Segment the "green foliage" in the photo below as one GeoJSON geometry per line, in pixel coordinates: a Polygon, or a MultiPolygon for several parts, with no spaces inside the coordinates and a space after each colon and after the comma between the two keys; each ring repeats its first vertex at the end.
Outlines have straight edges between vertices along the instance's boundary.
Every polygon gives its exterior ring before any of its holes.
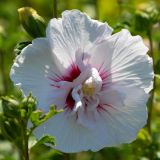
{"type": "MultiPolygon", "coordinates": [[[[46,121],[51,117],[58,113],[53,106],[51,106],[49,112],[47,113],[37,110],[37,104],[36,99],[31,95],[33,94],[29,94],[29,96],[22,98],[24,99],[19,100],[13,97],[7,97],[9,96],[2,97],[0,102],[1,105],[0,122],[1,133],[3,137],[4,138],[13,143],[22,156],[26,154],[26,145],[28,146],[29,139],[32,134],[33,130],[41,124],[46,121]],[[33,126],[29,127],[28,128],[28,123],[31,119],[32,125],[33,126]]],[[[43,137],[35,143],[35,145],[31,147],[32,152],[37,148],[45,144],[55,145],[55,141],[53,137],[48,135],[46,135],[43,137]]]]}
{"type": "Polygon", "coordinates": [[[21,101],[19,101],[12,97],[2,97],[2,110],[0,118],[0,123],[2,135],[10,141],[14,143],[16,146],[21,147],[24,145],[20,142],[22,142],[23,132],[23,127],[27,125],[28,121],[33,110],[35,110],[36,105],[36,101],[32,96],[31,93],[29,96],[25,98],[21,101]]]}
{"type": "Polygon", "coordinates": [[[154,3],[148,3],[146,4],[145,4],[143,8],[136,11],[135,16],[135,29],[141,32],[145,32],[151,29],[152,25],[153,25],[159,22],[160,20],[160,10],[159,6],[158,6],[154,3]]]}

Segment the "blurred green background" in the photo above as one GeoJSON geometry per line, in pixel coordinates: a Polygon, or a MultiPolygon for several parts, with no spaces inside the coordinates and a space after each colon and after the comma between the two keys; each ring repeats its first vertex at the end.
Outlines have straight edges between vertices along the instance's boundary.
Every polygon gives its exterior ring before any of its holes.
{"type": "MultiPolygon", "coordinates": [[[[159,19],[152,22],[148,21],[145,14],[140,15],[137,16],[138,11],[146,10],[151,7],[151,11],[147,12],[151,17],[151,21],[158,15],[160,14],[159,5],[160,7],[160,0],[96,0],[57,0],[57,14],[59,18],[64,10],[74,9],[78,9],[85,12],[93,18],[98,19],[104,22],[105,21],[117,31],[118,31],[122,28],[127,28],[134,34],[140,34],[144,39],[145,44],[149,47],[151,47],[150,39],[147,26],[149,22],[149,30],[152,35],[152,41],[154,57],[154,64],[155,72],[157,75],[154,92],[154,105],[153,105],[151,126],[152,134],[148,132],[147,127],[143,129],[139,132],[137,140],[130,144],[125,144],[115,148],[106,148],[98,152],[84,152],[76,154],[63,154],[53,150],[48,147],[43,145],[31,152],[31,159],[36,160],[57,160],[61,159],[82,160],[160,160],[160,78],[158,78],[160,75],[160,21],[159,19]]],[[[54,0],[0,0],[0,96],[7,95],[12,95],[21,96],[20,92],[16,89],[14,87],[9,77],[10,68],[16,55],[14,49],[17,43],[24,41],[30,41],[33,39],[28,35],[20,24],[17,9],[21,7],[28,6],[33,8],[48,22],[54,15],[54,0]]],[[[0,135],[0,160],[18,160],[18,153],[15,147],[11,143],[7,141],[3,135],[0,135]]],[[[34,139],[29,141],[34,144],[34,139]]]]}

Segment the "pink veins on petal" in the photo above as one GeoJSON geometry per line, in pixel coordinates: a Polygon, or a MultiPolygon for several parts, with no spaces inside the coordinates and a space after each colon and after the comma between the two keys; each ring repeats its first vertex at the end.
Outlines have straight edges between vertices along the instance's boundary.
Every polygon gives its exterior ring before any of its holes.
{"type": "Polygon", "coordinates": [[[65,81],[67,81],[71,82],[79,76],[81,72],[79,68],[76,64],[73,64],[68,68],[67,75],[63,77],[64,82],[65,81]]]}
{"type": "MultiPolygon", "coordinates": [[[[55,75],[55,77],[53,78],[51,77],[48,79],[52,80],[53,83],[50,85],[53,87],[60,88],[60,86],[59,85],[55,85],[54,82],[58,82],[63,81],[73,82],[73,80],[77,78],[80,74],[81,72],[79,68],[76,64],[72,64],[66,71],[65,75],[60,77],[59,75],[55,75]]],[[[73,109],[75,103],[74,99],[73,99],[71,94],[72,90],[72,88],[68,94],[67,98],[66,99],[66,105],[65,107],[71,110],[73,109]]]]}

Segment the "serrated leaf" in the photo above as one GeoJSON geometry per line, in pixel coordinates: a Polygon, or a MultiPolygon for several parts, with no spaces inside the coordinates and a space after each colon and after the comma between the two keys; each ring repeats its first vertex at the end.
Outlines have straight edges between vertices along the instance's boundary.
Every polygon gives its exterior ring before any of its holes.
{"type": "Polygon", "coordinates": [[[31,117],[31,121],[34,126],[37,126],[41,124],[42,122],[42,120],[41,120],[44,115],[44,114],[41,110],[37,110],[33,112],[32,111],[31,117]]]}
{"type": "Polygon", "coordinates": [[[47,120],[58,113],[62,112],[64,110],[56,110],[54,105],[52,105],[51,107],[50,105],[50,110],[49,111],[44,118],[45,122],[47,120]]]}
{"type": "Polygon", "coordinates": [[[62,112],[64,110],[60,110],[56,111],[54,106],[50,106],[50,109],[48,113],[44,114],[45,113],[40,110],[37,110],[33,112],[32,111],[31,118],[31,122],[32,122],[34,127],[36,127],[40,125],[42,123],[46,121],[50,118],[58,113],[62,112]]]}
{"type": "Polygon", "coordinates": [[[41,145],[46,144],[46,143],[51,145],[55,145],[55,138],[54,137],[49,135],[46,135],[44,136],[39,140],[37,142],[31,149],[33,150],[34,149],[41,145]]]}

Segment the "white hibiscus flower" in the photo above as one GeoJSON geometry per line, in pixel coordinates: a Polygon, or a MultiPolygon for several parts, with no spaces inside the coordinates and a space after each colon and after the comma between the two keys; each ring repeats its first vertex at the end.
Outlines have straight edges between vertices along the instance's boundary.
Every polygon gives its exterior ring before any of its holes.
{"type": "Polygon", "coordinates": [[[16,59],[11,70],[11,78],[15,85],[19,86],[26,96],[31,91],[38,101],[41,109],[48,111],[51,104],[55,104],[58,109],[65,109],[63,112],[51,118],[36,130],[35,134],[38,138],[45,134],[49,134],[56,137],[56,148],[64,152],[76,152],[90,150],[97,151],[107,146],[114,146],[123,143],[129,143],[135,139],[138,131],[146,124],[147,117],[146,104],[148,98],[148,94],[152,87],[153,71],[151,58],[146,54],[148,50],[144,44],[140,36],[132,36],[128,30],[123,30],[111,36],[112,30],[107,24],[92,19],[85,14],[77,10],[67,11],[62,13],[62,18],[51,20],[48,25],[45,38],[37,38],[29,45],[23,49],[21,53],[16,59]]]}

